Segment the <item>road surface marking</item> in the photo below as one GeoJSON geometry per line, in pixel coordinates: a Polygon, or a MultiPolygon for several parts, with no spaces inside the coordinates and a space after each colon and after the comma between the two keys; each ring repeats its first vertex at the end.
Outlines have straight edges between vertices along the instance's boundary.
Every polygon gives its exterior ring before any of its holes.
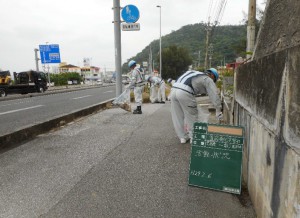
{"type": "Polygon", "coordinates": [[[14,105],[12,104],[8,104],[4,105],[1,105],[1,107],[4,107],[14,105]]]}
{"type": "Polygon", "coordinates": [[[8,111],[6,112],[1,112],[0,115],[2,115],[6,114],[13,113],[20,111],[27,110],[40,107],[43,107],[45,105],[36,105],[38,106],[34,106],[20,109],[8,111]]]}
{"type": "Polygon", "coordinates": [[[9,104],[4,105],[0,105],[0,107],[5,107],[15,105],[26,103],[34,101],[31,99],[30,100],[26,100],[22,101],[9,104]]]}
{"type": "Polygon", "coordinates": [[[106,91],[102,93],[107,93],[114,92],[112,90],[110,91],[106,91]]]}
{"type": "Polygon", "coordinates": [[[91,95],[87,95],[85,96],[77,97],[75,98],[71,98],[74,100],[88,97],[93,96],[91,95]]]}

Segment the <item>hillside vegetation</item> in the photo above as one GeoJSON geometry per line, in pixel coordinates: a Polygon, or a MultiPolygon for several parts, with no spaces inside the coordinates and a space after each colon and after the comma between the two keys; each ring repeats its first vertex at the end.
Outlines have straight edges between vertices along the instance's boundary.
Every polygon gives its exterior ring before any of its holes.
{"type": "MultiPolygon", "coordinates": [[[[246,48],[246,41],[247,29],[245,25],[228,25],[226,26],[216,26],[214,30],[211,42],[213,46],[212,66],[218,66],[222,64],[227,63],[234,62],[236,58],[240,56],[244,57],[246,48]]],[[[205,26],[202,22],[198,24],[188,25],[184,26],[178,30],[171,33],[162,37],[162,49],[173,46],[181,47],[187,49],[189,53],[193,60],[193,65],[198,66],[203,66],[205,57],[205,49],[206,33],[205,26]],[[200,65],[199,62],[199,50],[200,52],[200,65]]],[[[152,42],[147,46],[139,53],[135,56],[129,59],[133,59],[140,63],[144,61],[148,62],[149,58],[150,48],[151,46],[155,68],[158,69],[159,63],[159,39],[152,42]]],[[[127,61],[123,66],[123,72],[128,72],[127,61]]]]}

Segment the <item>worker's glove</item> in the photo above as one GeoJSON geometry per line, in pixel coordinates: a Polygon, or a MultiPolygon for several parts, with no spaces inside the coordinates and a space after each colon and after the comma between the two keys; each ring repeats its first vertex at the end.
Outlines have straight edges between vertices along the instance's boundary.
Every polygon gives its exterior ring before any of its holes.
{"type": "Polygon", "coordinates": [[[218,112],[216,115],[216,117],[219,121],[222,120],[223,120],[223,113],[222,112],[218,112]]]}

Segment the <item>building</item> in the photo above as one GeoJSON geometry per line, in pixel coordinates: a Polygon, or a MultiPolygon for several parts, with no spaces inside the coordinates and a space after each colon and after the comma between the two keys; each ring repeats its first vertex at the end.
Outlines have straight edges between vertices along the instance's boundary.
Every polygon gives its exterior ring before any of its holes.
{"type": "Polygon", "coordinates": [[[59,65],[58,70],[58,72],[61,73],[76,73],[80,74],[83,78],[83,80],[88,82],[90,81],[94,82],[92,81],[102,80],[103,75],[102,74],[99,67],[85,65],[84,67],[80,67],[73,65],[65,63],[67,62],[63,62],[59,65]]]}
{"type": "Polygon", "coordinates": [[[81,68],[81,75],[84,77],[85,81],[93,81],[102,80],[103,75],[100,71],[100,68],[99,67],[91,66],[85,66],[81,68]]]}
{"type": "Polygon", "coordinates": [[[80,67],[69,64],[65,64],[67,65],[60,65],[58,68],[59,73],[79,73],[79,74],[81,73],[81,69],[80,67]]]}

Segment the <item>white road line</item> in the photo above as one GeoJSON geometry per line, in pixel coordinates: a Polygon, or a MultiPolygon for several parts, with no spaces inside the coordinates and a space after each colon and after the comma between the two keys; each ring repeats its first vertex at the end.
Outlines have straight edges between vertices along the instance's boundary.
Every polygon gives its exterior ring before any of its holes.
{"type": "Polygon", "coordinates": [[[0,105],[0,107],[4,107],[14,105],[12,104],[9,104],[5,105],[0,105]]]}
{"type": "Polygon", "coordinates": [[[14,110],[13,110],[5,112],[1,112],[0,115],[9,114],[10,113],[14,113],[20,111],[32,109],[35,108],[42,107],[45,105],[37,105],[35,106],[30,107],[14,110]]]}
{"type": "Polygon", "coordinates": [[[25,103],[32,102],[32,100],[25,100],[27,101],[23,100],[25,101],[16,102],[11,104],[1,105],[0,106],[1,107],[5,107],[15,105],[21,104],[25,103]]]}
{"type": "Polygon", "coordinates": [[[91,95],[87,95],[85,96],[77,97],[75,98],[71,98],[74,100],[88,97],[93,96],[91,95]]]}
{"type": "Polygon", "coordinates": [[[114,92],[112,90],[110,91],[106,91],[102,93],[107,93],[114,92]]]}

